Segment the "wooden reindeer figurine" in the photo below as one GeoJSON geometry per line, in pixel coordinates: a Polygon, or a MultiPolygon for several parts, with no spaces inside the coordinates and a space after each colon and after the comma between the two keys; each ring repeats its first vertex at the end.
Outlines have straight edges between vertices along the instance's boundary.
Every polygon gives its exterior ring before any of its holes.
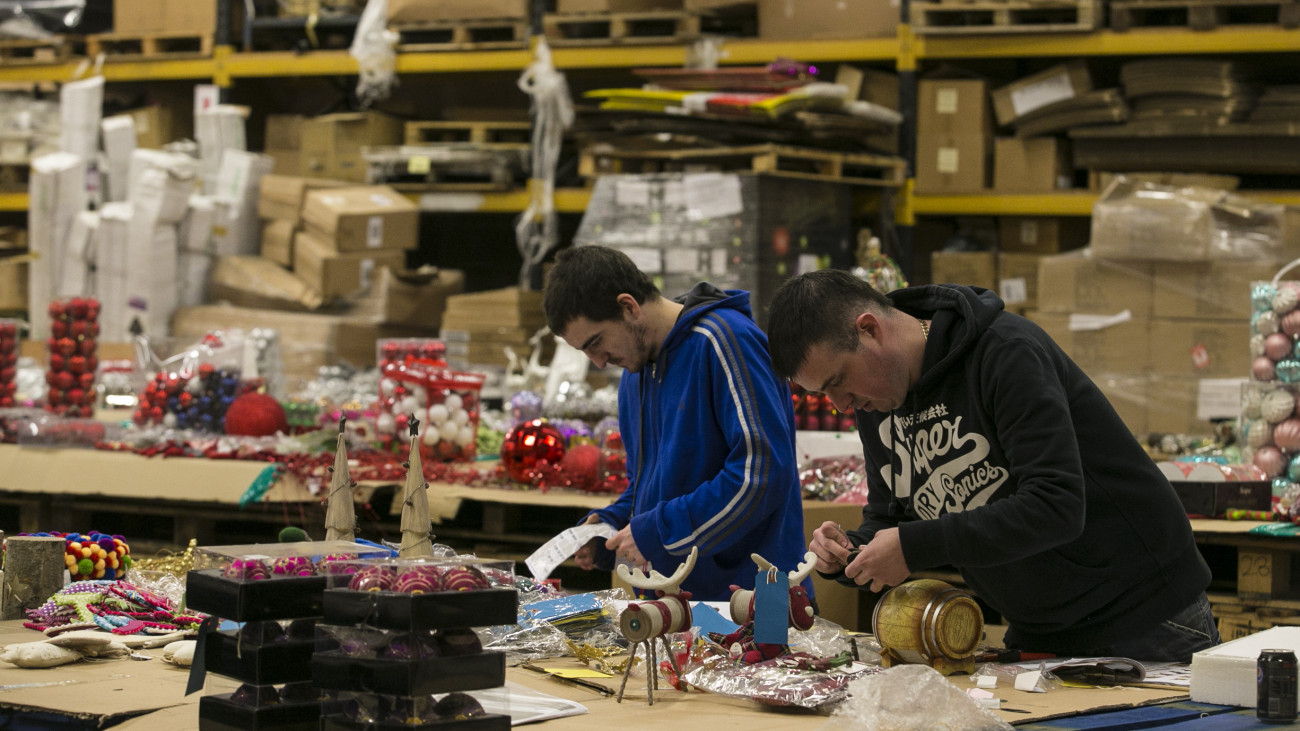
{"type": "Polygon", "coordinates": [[[626,582],[637,589],[654,591],[658,599],[653,601],[630,603],[621,615],[620,626],[622,633],[631,644],[631,651],[617,698],[620,703],[639,647],[644,647],[647,669],[647,690],[650,706],[654,701],[653,691],[658,685],[658,654],[655,641],[661,642],[675,673],[681,678],[681,672],[666,635],[690,630],[692,623],[692,614],[690,605],[691,593],[680,589],[681,584],[694,568],[698,555],[698,549],[693,547],[688,557],[671,576],[665,577],[652,569],[647,575],[639,569],[633,570],[625,565],[618,565],[617,573],[626,582]]]}
{"type": "MultiPolygon", "coordinates": [[[[788,653],[788,645],[758,643],[753,641],[753,628],[755,591],[732,585],[733,593],[729,603],[732,620],[741,625],[740,629],[723,639],[723,644],[741,664],[752,664],[788,653]]],[[[809,551],[794,571],[789,572],[789,626],[801,631],[811,628],[816,618],[805,588],[800,584],[810,573],[816,563],[816,555],[809,551]]],[[[778,568],[756,553],[750,556],[761,571],[776,572],[778,568]]]]}

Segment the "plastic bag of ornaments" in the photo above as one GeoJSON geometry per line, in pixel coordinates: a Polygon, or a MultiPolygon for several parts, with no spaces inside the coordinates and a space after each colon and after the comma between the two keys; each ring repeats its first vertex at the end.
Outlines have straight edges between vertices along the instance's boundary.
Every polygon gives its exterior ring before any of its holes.
{"type": "Polygon", "coordinates": [[[485,378],[484,374],[452,370],[444,361],[407,356],[402,362],[387,362],[381,371],[376,421],[376,429],[381,439],[395,439],[406,433],[409,418],[413,414],[422,421],[420,443],[422,459],[438,461],[471,461],[475,459],[477,430],[480,416],[480,397],[485,378]]]}
{"type": "Polygon", "coordinates": [[[188,344],[166,359],[159,359],[147,341],[137,341],[137,365],[145,380],[132,419],[138,426],[160,424],[167,427],[223,433],[225,414],[231,403],[242,393],[269,387],[267,376],[277,379],[280,372],[278,334],[275,330],[257,329],[248,333],[238,330],[212,331],[195,343],[188,344]]]}
{"type": "Polygon", "coordinates": [[[47,356],[46,382],[49,388],[46,397],[46,409],[61,416],[78,417],[92,417],[95,398],[95,373],[98,365],[97,342],[100,329],[98,321],[101,303],[91,298],[74,297],[51,301],[48,307],[50,322],[50,336],[46,342],[47,356]]]}
{"type": "MultiPolygon", "coordinates": [[[[1252,307],[1249,348],[1252,359],[1251,374],[1253,380],[1268,383],[1300,383],[1300,316],[1300,281],[1278,281],[1276,277],[1273,282],[1254,282],[1251,286],[1250,298],[1252,307]]],[[[1294,262],[1279,272],[1279,277],[1295,264],[1294,262]]]]}
{"type": "Polygon", "coordinates": [[[0,408],[10,408],[16,406],[17,380],[17,363],[20,349],[19,345],[20,339],[25,329],[25,323],[12,319],[0,318],[0,408]]]}
{"type": "Polygon", "coordinates": [[[1239,439],[1243,446],[1242,460],[1259,468],[1273,482],[1273,493],[1278,496],[1291,484],[1300,482],[1300,415],[1297,410],[1300,387],[1283,383],[1261,383],[1247,382],[1242,388],[1242,410],[1239,422],[1239,439]]]}

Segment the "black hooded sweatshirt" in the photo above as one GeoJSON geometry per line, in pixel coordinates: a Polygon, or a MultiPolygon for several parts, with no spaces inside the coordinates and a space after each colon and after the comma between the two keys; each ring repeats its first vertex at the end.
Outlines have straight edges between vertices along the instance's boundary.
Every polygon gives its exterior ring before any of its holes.
{"type": "Polygon", "coordinates": [[[1195,545],[1189,522],[1170,484],[1138,444],[1099,389],[1039,326],[1006,311],[996,293],[953,284],[900,289],[887,296],[902,313],[932,321],[920,377],[899,410],[855,413],[866,457],[869,494],[862,526],[848,534],[855,545],[868,542],[878,530],[898,525],[903,553],[911,572],[953,565],[976,594],[1004,616],[1022,649],[1079,655],[1112,641],[1137,637],[1191,604],[1207,587],[1211,574],[1195,545]]]}

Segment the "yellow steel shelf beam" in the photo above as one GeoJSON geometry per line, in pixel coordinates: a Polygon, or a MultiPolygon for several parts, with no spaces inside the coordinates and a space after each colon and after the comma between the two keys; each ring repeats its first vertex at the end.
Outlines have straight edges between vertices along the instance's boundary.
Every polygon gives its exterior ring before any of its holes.
{"type": "Polygon", "coordinates": [[[15,192],[13,193],[0,193],[0,211],[27,211],[29,208],[29,195],[25,192],[15,192]]]}
{"type": "Polygon", "coordinates": [[[952,36],[914,35],[912,50],[917,57],[935,59],[1123,55],[1170,55],[1185,54],[1294,52],[1300,50],[1300,29],[1288,29],[1277,26],[1237,27],[1195,32],[1184,28],[1134,29],[1124,32],[1105,30],[1083,34],[976,35],[952,36]]]}
{"type": "MultiPolygon", "coordinates": [[[[725,64],[767,64],[779,57],[818,62],[849,61],[894,61],[898,55],[899,45],[897,38],[881,38],[854,40],[826,40],[799,42],[748,40],[727,41],[722,45],[720,63],[725,64]]],[[[620,68],[644,66],[681,66],[686,62],[687,46],[681,45],[628,46],[610,47],[561,47],[551,49],[556,68],[620,68]]]]}
{"type": "MultiPolygon", "coordinates": [[[[421,210],[431,212],[522,213],[531,201],[529,191],[522,189],[495,193],[460,193],[456,192],[408,193],[407,197],[420,206],[421,210]]],[[[555,191],[556,210],[560,213],[583,213],[586,209],[592,193],[588,189],[562,188],[555,191]]]]}
{"type": "MultiPolygon", "coordinates": [[[[902,196],[910,202],[896,209],[900,223],[916,215],[995,215],[1090,216],[1099,193],[1092,191],[1063,191],[1057,193],[1023,194],[981,193],[976,194],[920,195],[902,196]]],[[[1244,196],[1268,202],[1286,205],[1300,205],[1300,191],[1276,191],[1252,190],[1240,192],[1244,196]]]]}
{"type": "MultiPolygon", "coordinates": [[[[137,58],[130,60],[104,62],[102,72],[107,81],[126,81],[210,79],[216,74],[217,62],[212,58],[172,59],[152,59],[137,58]]],[[[76,79],[83,65],[81,61],[50,64],[0,64],[0,82],[32,83],[49,82],[64,82],[76,79]]],[[[88,75],[93,65],[86,62],[84,75],[88,75]]]]}

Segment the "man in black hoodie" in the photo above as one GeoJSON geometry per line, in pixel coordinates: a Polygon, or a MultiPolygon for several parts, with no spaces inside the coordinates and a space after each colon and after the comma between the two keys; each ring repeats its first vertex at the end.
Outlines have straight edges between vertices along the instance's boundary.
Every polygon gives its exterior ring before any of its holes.
{"type": "Polygon", "coordinates": [[[972,590],[1007,619],[1007,647],[1075,656],[1123,656],[1143,660],[1190,661],[1192,653],[1220,641],[1205,593],[1211,574],[1195,545],[1188,520],[1169,483],[1138,444],[1098,388],[1040,327],[1003,309],[1003,302],[990,290],[956,285],[917,286],[883,295],[846,271],[822,270],[790,279],[777,293],[770,308],[769,341],[775,371],[810,391],[825,393],[840,412],[854,411],[866,461],[869,495],[861,526],[847,532],[829,521],[816,530],[810,548],[819,558],[817,570],[873,592],[905,581],[911,572],[954,565],[972,590]]]}

